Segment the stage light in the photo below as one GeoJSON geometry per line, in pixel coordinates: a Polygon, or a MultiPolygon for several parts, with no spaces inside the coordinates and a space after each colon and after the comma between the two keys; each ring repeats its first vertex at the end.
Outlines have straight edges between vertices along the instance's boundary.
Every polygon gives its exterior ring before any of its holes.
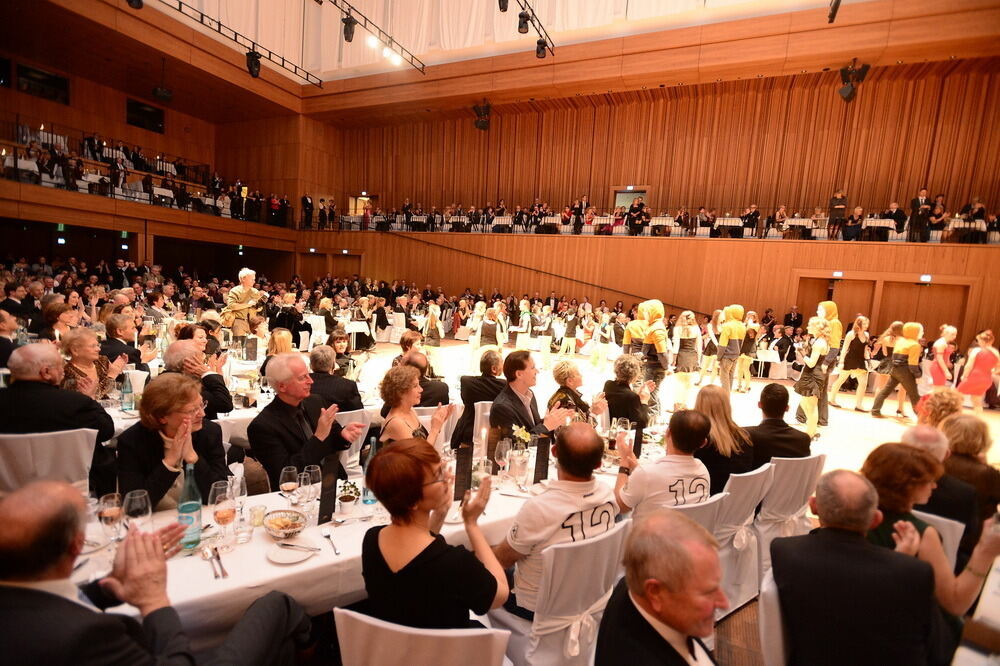
{"type": "Polygon", "coordinates": [[[127,0],[128,6],[135,10],[139,10],[143,9],[144,4],[143,0],[127,0]]]}
{"type": "Polygon", "coordinates": [[[508,10],[509,0],[498,0],[499,10],[501,12],[507,12],[508,10]]]}
{"type": "Polygon", "coordinates": [[[261,54],[255,50],[247,51],[246,58],[246,66],[249,73],[253,78],[259,78],[261,65],[260,63],[261,59],[261,54]]]}
{"type": "Polygon", "coordinates": [[[845,102],[849,102],[855,97],[856,89],[853,83],[848,83],[841,88],[840,88],[838,92],[845,102]]]}
{"type": "Polygon", "coordinates": [[[870,64],[863,64],[860,68],[856,70],[855,75],[855,80],[858,84],[864,81],[870,68],[870,64]]]}
{"type": "Polygon", "coordinates": [[[382,50],[382,56],[385,58],[389,58],[392,53],[392,49],[388,46],[384,46],[382,50]]]}
{"type": "Polygon", "coordinates": [[[369,35],[366,39],[366,43],[368,47],[373,48],[377,48],[379,41],[374,35],[369,35]]]}
{"type": "Polygon", "coordinates": [[[241,250],[239,250],[237,254],[239,255],[237,256],[243,256],[244,254],[245,253],[241,250]]]}
{"type": "Polygon", "coordinates": [[[542,59],[546,57],[546,51],[547,43],[545,39],[539,38],[536,43],[536,58],[542,59]]]}
{"type": "Polygon", "coordinates": [[[349,15],[342,19],[344,40],[349,43],[353,41],[356,26],[358,22],[353,16],[349,15]]]}
{"type": "Polygon", "coordinates": [[[528,33],[529,29],[529,25],[530,15],[527,11],[521,11],[518,16],[518,27],[517,29],[519,33],[524,34],[528,33]]]}
{"type": "Polygon", "coordinates": [[[393,53],[390,57],[390,61],[393,65],[398,66],[402,64],[403,60],[401,56],[397,53],[393,53]]]}
{"type": "Polygon", "coordinates": [[[839,70],[842,83],[844,85],[851,83],[852,77],[852,68],[849,66],[841,68],[839,70]]]}

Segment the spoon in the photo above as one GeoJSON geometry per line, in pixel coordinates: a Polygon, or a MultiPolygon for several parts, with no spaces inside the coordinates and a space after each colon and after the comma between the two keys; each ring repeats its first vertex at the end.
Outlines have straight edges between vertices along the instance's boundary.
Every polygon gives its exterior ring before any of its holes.
{"type": "Polygon", "coordinates": [[[339,550],[333,541],[331,531],[329,527],[323,526],[320,531],[321,535],[328,540],[332,547],[336,555],[341,555],[339,550]]]}
{"type": "Polygon", "coordinates": [[[370,514],[368,515],[349,518],[333,518],[331,521],[337,525],[341,525],[346,524],[352,521],[363,522],[371,520],[374,514],[370,514]]]}
{"type": "Polygon", "coordinates": [[[213,574],[216,579],[221,578],[216,568],[214,556],[209,545],[207,544],[201,547],[200,551],[202,559],[208,561],[212,568],[213,574]]]}

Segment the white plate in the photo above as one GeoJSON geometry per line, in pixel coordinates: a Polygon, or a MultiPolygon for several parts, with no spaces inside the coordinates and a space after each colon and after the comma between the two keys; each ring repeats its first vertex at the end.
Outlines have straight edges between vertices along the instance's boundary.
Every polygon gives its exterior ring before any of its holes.
{"type": "MultiPolygon", "coordinates": [[[[267,551],[267,558],[272,562],[278,564],[293,564],[301,562],[313,556],[318,551],[309,551],[292,548],[285,548],[280,546],[279,543],[271,544],[267,551]]],[[[286,540],[282,542],[318,548],[318,545],[309,540],[300,538],[286,540]]]]}

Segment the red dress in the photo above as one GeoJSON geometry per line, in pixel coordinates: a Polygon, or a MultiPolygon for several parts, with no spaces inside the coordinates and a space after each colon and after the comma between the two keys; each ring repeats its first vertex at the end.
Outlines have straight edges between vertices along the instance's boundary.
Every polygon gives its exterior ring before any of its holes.
{"type": "Polygon", "coordinates": [[[951,359],[954,349],[953,345],[948,344],[942,353],[936,346],[934,350],[935,357],[930,370],[933,386],[944,386],[947,381],[946,376],[939,363],[939,359],[943,360],[946,366],[949,370],[953,369],[953,365],[951,359]]]}
{"type": "Polygon", "coordinates": [[[967,378],[959,384],[958,389],[962,394],[981,396],[985,394],[992,382],[992,371],[996,366],[998,359],[997,355],[989,348],[981,348],[975,359],[973,367],[967,378]]]}

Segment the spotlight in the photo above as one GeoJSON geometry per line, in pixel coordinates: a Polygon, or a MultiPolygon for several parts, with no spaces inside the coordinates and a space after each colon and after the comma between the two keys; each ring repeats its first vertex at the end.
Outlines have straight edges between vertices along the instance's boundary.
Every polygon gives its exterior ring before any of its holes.
{"type": "Polygon", "coordinates": [[[392,55],[392,50],[389,46],[385,46],[382,50],[382,56],[386,58],[390,57],[391,53],[392,55]]]}
{"type": "Polygon", "coordinates": [[[536,58],[542,59],[546,57],[546,51],[547,43],[544,38],[539,38],[536,43],[536,58]]]}
{"type": "Polygon", "coordinates": [[[507,12],[508,10],[509,1],[507,0],[498,0],[499,10],[501,12],[507,12]]]}
{"type": "Polygon", "coordinates": [[[870,64],[864,64],[855,71],[855,80],[858,84],[864,81],[870,68],[870,64]]]}
{"type": "Polygon", "coordinates": [[[127,0],[128,6],[135,10],[139,10],[143,9],[144,4],[143,0],[127,0]]]}
{"type": "Polygon", "coordinates": [[[852,76],[852,67],[848,66],[840,69],[840,75],[843,85],[851,84],[852,76]]]}
{"type": "Polygon", "coordinates": [[[379,41],[374,35],[369,35],[366,39],[366,43],[368,47],[373,48],[377,48],[379,41]]]}
{"type": "Polygon", "coordinates": [[[476,115],[474,123],[475,128],[482,131],[488,131],[490,127],[490,117],[491,107],[487,100],[484,99],[482,105],[474,105],[473,110],[476,115]]]}
{"type": "Polygon", "coordinates": [[[358,22],[351,14],[342,19],[344,39],[346,43],[351,43],[354,37],[355,27],[358,22]]]}
{"type": "Polygon", "coordinates": [[[397,53],[393,53],[390,57],[390,62],[395,66],[400,66],[403,61],[402,57],[397,53]]]}
{"type": "Polygon", "coordinates": [[[524,34],[528,33],[529,29],[529,24],[530,16],[527,11],[521,11],[518,16],[518,27],[517,29],[519,33],[524,34]]]}
{"type": "Polygon", "coordinates": [[[261,54],[255,50],[247,51],[246,58],[246,66],[249,73],[253,78],[258,78],[260,74],[261,64],[260,65],[261,58],[261,54]]]}
{"type": "Polygon", "coordinates": [[[838,90],[839,95],[843,98],[845,102],[851,101],[854,97],[856,93],[856,89],[854,84],[849,82],[838,90]]]}

